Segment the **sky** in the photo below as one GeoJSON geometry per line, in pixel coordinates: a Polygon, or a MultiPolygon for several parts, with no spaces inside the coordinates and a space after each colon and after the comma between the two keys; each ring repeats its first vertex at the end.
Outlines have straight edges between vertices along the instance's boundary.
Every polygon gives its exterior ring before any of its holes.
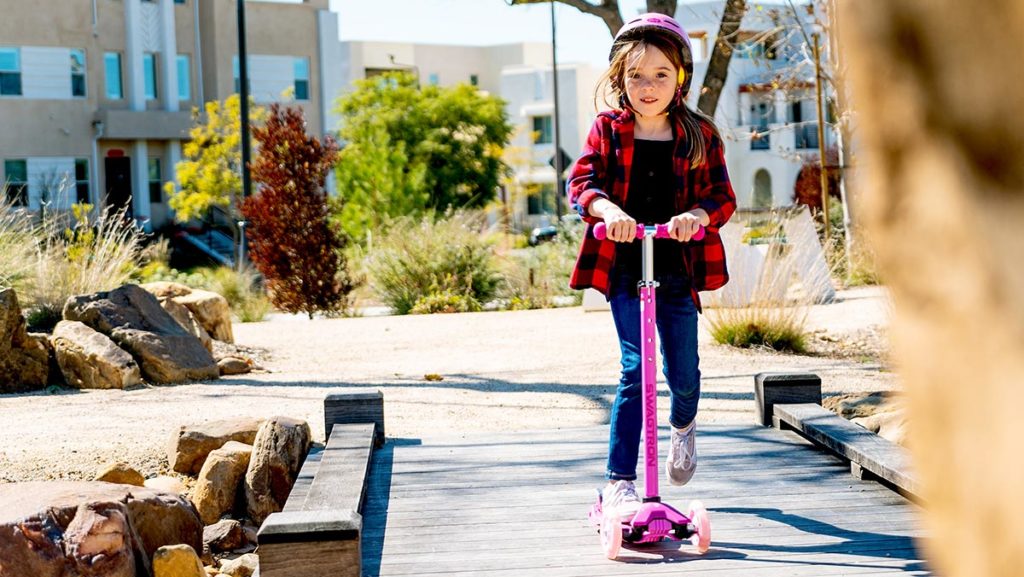
{"type": "MultiPolygon", "coordinates": [[[[339,15],[340,40],[377,40],[434,44],[489,45],[522,42],[551,42],[550,4],[508,6],[505,0],[330,0],[330,9],[339,15]],[[380,10],[386,4],[387,12],[380,10]]],[[[581,13],[577,9],[555,2],[558,62],[580,62],[589,63],[600,69],[606,65],[612,37],[603,21],[596,16],[581,13]]],[[[619,0],[624,19],[640,13],[646,4],[645,0],[619,0]]]]}

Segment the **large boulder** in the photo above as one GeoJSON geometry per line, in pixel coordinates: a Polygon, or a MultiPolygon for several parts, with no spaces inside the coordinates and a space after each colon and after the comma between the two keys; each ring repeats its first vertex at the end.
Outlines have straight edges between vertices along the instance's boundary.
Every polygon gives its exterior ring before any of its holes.
{"type": "Polygon", "coordinates": [[[211,525],[218,522],[222,515],[230,511],[234,505],[240,482],[246,473],[252,452],[253,446],[230,441],[225,445],[209,454],[199,474],[193,493],[192,500],[204,524],[211,525]]]}
{"type": "Polygon", "coordinates": [[[219,553],[234,550],[242,547],[248,544],[246,535],[242,525],[239,521],[231,519],[224,519],[214,524],[206,526],[203,533],[203,539],[204,543],[213,552],[219,553]]]}
{"type": "Polygon", "coordinates": [[[219,420],[180,426],[172,436],[168,452],[168,460],[173,471],[189,475],[193,475],[199,473],[209,453],[221,447],[230,440],[252,446],[263,420],[254,418],[240,417],[232,419],[219,420]]]}
{"type": "Polygon", "coordinates": [[[168,545],[158,549],[153,558],[153,577],[206,577],[206,573],[196,551],[187,545],[168,545]]]}
{"type": "Polygon", "coordinates": [[[83,323],[75,321],[60,321],[56,326],[51,338],[58,364],[66,382],[69,386],[81,389],[122,389],[142,383],[141,373],[138,365],[129,353],[117,346],[115,342],[105,335],[96,331],[83,323]]]}
{"type": "Polygon", "coordinates": [[[143,376],[152,383],[173,383],[195,380],[217,379],[220,373],[210,353],[197,338],[184,329],[160,305],[154,296],[136,285],[129,284],[109,292],[70,297],[64,308],[64,319],[79,321],[108,336],[122,348],[130,352],[139,365],[143,376]]]}
{"type": "Polygon", "coordinates": [[[183,497],[128,485],[81,481],[19,483],[0,485],[0,577],[122,577],[149,574],[150,561],[155,551],[164,545],[185,544],[201,551],[203,526],[192,504],[183,497]]]}
{"type": "Polygon", "coordinates": [[[158,301],[163,309],[169,313],[177,322],[191,334],[199,339],[208,351],[213,352],[212,339],[207,331],[202,327],[188,308],[181,304],[170,298],[158,298],[158,301]]]}
{"type": "Polygon", "coordinates": [[[250,518],[259,525],[272,513],[282,510],[311,444],[311,435],[309,426],[305,421],[284,417],[276,417],[267,421],[260,427],[253,445],[253,451],[245,478],[245,492],[247,512],[250,518]]]}
{"type": "Polygon", "coordinates": [[[45,346],[27,333],[26,324],[15,293],[12,289],[2,289],[0,293],[0,394],[21,392],[40,389],[46,386],[49,372],[49,355],[45,346]]]}
{"type": "Polygon", "coordinates": [[[223,342],[234,343],[229,302],[224,297],[214,292],[199,289],[195,289],[179,283],[167,282],[152,282],[141,286],[161,300],[169,299],[186,307],[192,314],[200,326],[207,331],[212,338],[223,342]]]}

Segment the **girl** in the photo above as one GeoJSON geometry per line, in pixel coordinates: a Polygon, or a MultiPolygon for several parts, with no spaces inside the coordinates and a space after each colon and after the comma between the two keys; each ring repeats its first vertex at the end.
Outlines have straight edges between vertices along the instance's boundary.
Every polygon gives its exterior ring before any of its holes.
{"type": "Polygon", "coordinates": [[[685,106],[693,67],[689,38],[673,18],[651,12],[626,23],[616,36],[610,54],[610,67],[594,93],[612,94],[619,100],[617,109],[598,114],[568,182],[569,201],[589,225],[569,284],[575,289],[596,288],[608,297],[620,343],[622,372],[611,414],[604,506],[615,508],[622,519],[629,519],[641,505],[634,486],[642,425],[640,335],[640,305],[637,287],[641,275],[640,246],[633,242],[637,224],[668,223],[671,239],[655,240],[655,277],[658,282],[656,322],[661,341],[664,372],[671,394],[671,443],[665,467],[670,484],[683,485],[690,480],[696,468],[695,423],[700,384],[697,347],[697,313],[701,310],[697,291],[718,289],[728,281],[723,246],[717,231],[735,211],[735,197],[726,171],[722,141],[711,119],[685,106]],[[606,241],[593,237],[593,225],[603,221],[607,227],[606,241]],[[689,242],[701,225],[707,229],[703,241],[689,242]]]}

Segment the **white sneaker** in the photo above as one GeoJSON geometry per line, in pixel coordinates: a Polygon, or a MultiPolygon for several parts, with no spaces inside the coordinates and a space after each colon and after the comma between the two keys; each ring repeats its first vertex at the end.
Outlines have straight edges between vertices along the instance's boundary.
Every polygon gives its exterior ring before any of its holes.
{"type": "Polygon", "coordinates": [[[602,508],[604,511],[613,512],[623,521],[631,519],[639,510],[642,503],[636,491],[634,483],[628,480],[620,480],[608,483],[602,491],[602,508]]]}
{"type": "Polygon", "coordinates": [[[666,474],[670,483],[679,486],[684,485],[690,481],[696,469],[697,459],[695,440],[695,420],[686,427],[680,430],[672,426],[671,442],[665,465],[666,474]]]}

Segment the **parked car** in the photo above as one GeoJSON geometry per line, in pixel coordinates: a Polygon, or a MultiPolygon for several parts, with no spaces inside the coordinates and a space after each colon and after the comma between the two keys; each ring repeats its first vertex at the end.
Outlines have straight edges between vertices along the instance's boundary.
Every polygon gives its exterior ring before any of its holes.
{"type": "MultiPolygon", "coordinates": [[[[553,224],[534,228],[530,232],[528,239],[529,246],[536,246],[544,242],[553,240],[559,235],[560,227],[556,225],[553,224]]],[[[562,227],[569,226],[582,222],[582,220],[578,214],[574,213],[569,213],[561,217],[562,223],[562,227]]]]}

